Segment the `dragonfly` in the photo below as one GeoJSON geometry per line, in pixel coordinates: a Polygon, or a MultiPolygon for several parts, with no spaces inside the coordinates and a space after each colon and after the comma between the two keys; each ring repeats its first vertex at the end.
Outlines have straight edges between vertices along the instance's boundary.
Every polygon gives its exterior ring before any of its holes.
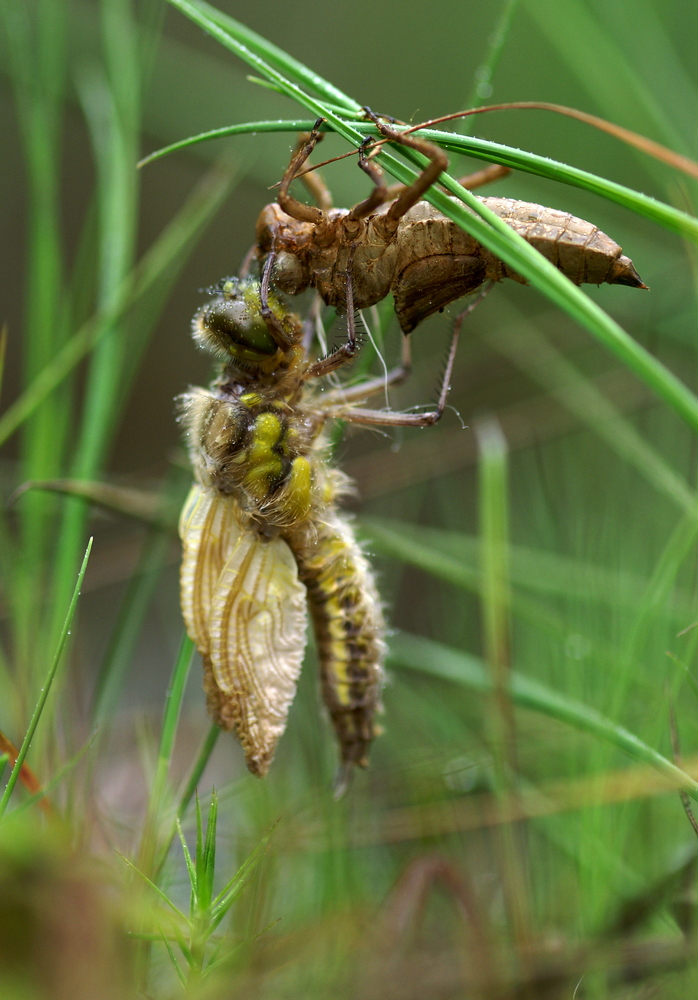
{"type": "Polygon", "coordinates": [[[195,481],[181,514],[179,529],[182,542],[181,605],[187,630],[202,656],[207,709],[217,725],[238,734],[249,770],[260,777],[267,773],[286,724],[304,656],[308,618],[313,625],[319,662],[322,696],[338,739],[340,763],[335,790],[343,792],[355,767],[366,767],[380,712],[386,645],[383,609],[371,567],[355,536],[351,520],[338,503],[352,488],[348,477],[330,462],[328,428],[333,420],[379,425],[426,426],[436,423],[444,411],[462,319],[477,304],[474,300],[456,325],[437,407],[425,412],[374,410],[358,405],[379,391],[404,379],[409,369],[408,355],[384,378],[369,378],[348,387],[332,386],[321,391],[322,378],[339,367],[336,352],[316,359],[310,355],[306,326],[272,289],[265,300],[275,319],[271,327],[264,317],[260,281],[249,278],[226,278],[213,290],[214,297],[196,313],[193,324],[194,340],[218,358],[218,373],[209,388],[193,388],[178,399],[195,481]]]}

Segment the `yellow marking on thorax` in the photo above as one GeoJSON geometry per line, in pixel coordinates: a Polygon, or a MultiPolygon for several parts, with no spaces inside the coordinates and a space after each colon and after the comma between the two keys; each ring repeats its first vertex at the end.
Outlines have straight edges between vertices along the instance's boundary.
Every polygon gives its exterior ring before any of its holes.
{"type": "Polygon", "coordinates": [[[256,417],[252,430],[252,439],[247,452],[249,468],[244,477],[244,485],[257,499],[263,499],[268,493],[270,484],[281,477],[283,470],[283,463],[281,457],[273,451],[284,431],[283,424],[275,414],[265,412],[256,417]]]}
{"type": "Polygon", "coordinates": [[[288,426],[283,439],[279,444],[284,455],[289,456],[291,455],[293,451],[297,450],[297,446],[300,439],[300,436],[297,430],[291,426],[288,426]]]}

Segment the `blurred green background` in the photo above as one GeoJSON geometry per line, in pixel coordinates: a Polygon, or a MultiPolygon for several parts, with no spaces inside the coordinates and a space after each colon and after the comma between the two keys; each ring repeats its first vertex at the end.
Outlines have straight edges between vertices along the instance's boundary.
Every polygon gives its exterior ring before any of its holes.
{"type": "MultiPolygon", "coordinates": [[[[384,732],[345,802],[330,799],[335,747],[318,705],[312,650],[272,773],[264,784],[248,775],[233,737],[222,737],[198,786],[203,801],[220,789],[218,888],[279,821],[232,914],[222,951],[224,979],[188,980],[193,996],[499,997],[562,996],[627,997],[692,996],[691,878],[696,839],[678,800],[607,739],[565,722],[563,711],[521,709],[507,723],[467,670],[484,670],[482,533],[488,512],[507,501],[512,669],[631,732],[671,761],[671,707],[688,768],[696,743],[695,648],[696,586],[695,436],[688,426],[592,337],[532,288],[505,281],[466,323],[446,415],[433,430],[349,430],[335,454],[359,488],[350,504],[374,560],[395,638],[385,697],[384,732]],[[506,470],[482,471],[475,431],[485,417],[498,421],[507,443],[506,470]]],[[[215,141],[135,169],[138,158],[180,138],[233,123],[308,116],[284,97],[247,80],[249,70],[177,11],[155,2],[6,2],[3,17],[0,105],[3,137],[1,314],[8,332],[3,391],[3,497],[28,480],[87,479],[183,499],[189,480],[172,398],[192,384],[207,384],[210,364],[189,339],[189,320],[217,279],[236,272],[253,239],[255,219],[287,165],[294,135],[262,134],[215,141]],[[96,350],[29,413],[16,408],[78,331],[99,340],[96,350]],[[215,160],[227,178],[182,216],[180,209],[215,160]],[[128,278],[155,243],[148,265],[128,278]]],[[[52,657],[88,532],[96,539],[65,664],[28,758],[66,820],[71,845],[90,847],[120,888],[132,877],[112,851],[124,852],[186,909],[187,881],[179,848],[160,866],[178,789],[209,730],[195,663],[173,748],[162,751],[160,714],[182,633],[177,590],[178,545],[173,533],[34,490],[3,511],[0,730],[18,745],[52,657]]],[[[482,103],[541,100],[577,107],[637,131],[689,157],[696,155],[698,7],[678,2],[557,0],[485,3],[244,5],[221,0],[219,7],[372,109],[411,123],[482,103]],[[491,77],[481,71],[504,27],[491,77]]],[[[536,202],[590,219],[622,245],[651,291],[605,286],[587,293],[692,390],[696,389],[695,249],[675,234],[585,191],[515,172],[490,192],[536,202]]],[[[472,134],[564,161],[693,213],[696,181],[578,122],[540,111],[509,111],[466,120],[472,134]]],[[[389,400],[396,409],[433,400],[448,344],[449,317],[437,315],[412,334],[416,374],[389,400]]],[[[156,997],[174,996],[176,979],[165,947],[142,945],[161,917],[154,894],[115,921],[141,932],[137,980],[156,997]]],[[[351,157],[324,170],[337,205],[365,198],[368,181],[351,157]]],[[[394,321],[385,338],[387,363],[398,356],[401,335],[394,321]]],[[[315,159],[346,151],[343,141],[328,136],[315,159]]],[[[466,160],[451,165],[458,176],[480,165],[466,160]]],[[[53,849],[37,841],[33,861],[53,849]]]]}

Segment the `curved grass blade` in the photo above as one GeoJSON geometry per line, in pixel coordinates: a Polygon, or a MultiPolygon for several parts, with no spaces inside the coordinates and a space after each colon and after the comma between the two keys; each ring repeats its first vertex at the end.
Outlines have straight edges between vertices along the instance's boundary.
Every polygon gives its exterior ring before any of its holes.
{"type": "MultiPolygon", "coordinates": [[[[424,127],[419,130],[420,135],[451,152],[498,164],[585,190],[618,204],[651,220],[672,232],[698,242],[698,220],[689,214],[618,183],[550,158],[483,139],[424,127]]],[[[153,152],[139,162],[140,167],[169,154],[209,140],[245,134],[310,131],[316,122],[310,119],[290,119],[286,120],[265,120],[223,127],[180,140],[153,152]]],[[[355,124],[356,136],[350,140],[357,148],[367,135],[379,136],[374,125],[358,120],[355,124]]],[[[415,129],[404,129],[409,133],[415,129]]]]}
{"type": "Polygon", "coordinates": [[[204,1],[188,5],[180,0],[169,1],[189,16],[193,16],[183,9],[186,5],[197,9],[212,22],[248,49],[252,53],[261,58],[266,58],[271,66],[287,73],[289,78],[302,86],[306,86],[329,103],[334,103],[345,111],[361,112],[360,105],[329,82],[276,46],[243,24],[204,1]]]}
{"type": "Polygon", "coordinates": [[[311,130],[314,122],[307,120],[285,120],[281,121],[263,121],[223,127],[204,132],[194,136],[183,139],[168,145],[149,154],[138,162],[137,167],[141,168],[172,153],[189,148],[204,142],[236,135],[279,132],[299,132],[311,130]]]}
{"type": "Polygon", "coordinates": [[[360,132],[335,112],[336,104],[345,105],[348,111],[359,112],[362,107],[306,67],[293,61],[293,75],[314,91],[327,94],[332,103],[328,105],[308,94],[297,84],[288,79],[271,64],[279,50],[256,35],[255,52],[249,45],[251,33],[237,22],[203,2],[194,3],[189,0],[167,0],[175,7],[226,48],[238,56],[257,72],[278,86],[281,92],[310,110],[317,117],[323,117],[348,141],[358,145],[363,138],[360,132]]]}
{"type": "Polygon", "coordinates": [[[429,128],[435,125],[479,114],[505,110],[547,110],[580,121],[606,133],[664,163],[693,177],[698,178],[698,163],[641,134],[597,116],[577,109],[549,102],[523,101],[473,107],[466,110],[439,117],[422,123],[418,128],[429,128]]]}
{"type": "Polygon", "coordinates": [[[497,143],[438,130],[425,129],[418,134],[450,151],[500,164],[583,189],[621,205],[661,225],[670,231],[698,242],[698,222],[696,218],[651,197],[589,172],[527,151],[519,150],[497,143]]]}

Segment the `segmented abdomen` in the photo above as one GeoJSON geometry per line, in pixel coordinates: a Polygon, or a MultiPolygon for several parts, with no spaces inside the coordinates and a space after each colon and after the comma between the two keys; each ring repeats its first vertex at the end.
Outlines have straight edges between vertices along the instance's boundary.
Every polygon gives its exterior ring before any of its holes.
{"type": "MultiPolygon", "coordinates": [[[[622,254],[621,247],[593,224],[565,212],[531,203],[505,198],[488,197],[479,199],[576,284],[589,283],[600,284],[604,282],[626,284],[637,287],[644,287],[630,259],[622,254]]],[[[488,277],[519,277],[500,260],[501,273],[488,273],[488,277]]]]}
{"type": "Polygon", "coordinates": [[[350,522],[330,507],[307,533],[285,536],[297,560],[300,578],[307,588],[308,606],[312,616],[317,643],[323,694],[340,744],[343,775],[348,775],[352,765],[366,766],[370,744],[376,734],[374,718],[379,709],[385,649],[383,616],[371,569],[356,540],[350,522]]]}
{"type": "MultiPolygon", "coordinates": [[[[419,201],[401,220],[398,236],[399,255],[391,287],[395,300],[395,309],[404,332],[408,333],[427,317],[481,286],[486,280],[501,280],[508,277],[520,281],[525,280],[484,246],[428,203],[419,201]]],[[[576,284],[609,282],[645,288],[629,257],[623,255],[621,247],[594,225],[569,214],[531,203],[503,198],[479,198],[482,202],[576,284]]]]}

